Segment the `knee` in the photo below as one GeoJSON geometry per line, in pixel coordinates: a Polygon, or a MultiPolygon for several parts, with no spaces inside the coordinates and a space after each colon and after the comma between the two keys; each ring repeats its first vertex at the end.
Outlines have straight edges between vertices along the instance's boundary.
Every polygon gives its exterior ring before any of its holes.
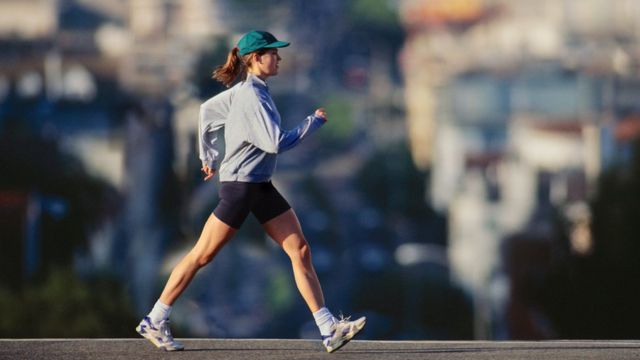
{"type": "Polygon", "coordinates": [[[213,256],[211,255],[204,255],[200,257],[199,258],[197,262],[198,267],[201,268],[208,264],[213,260],[213,256]]]}
{"type": "Polygon", "coordinates": [[[311,262],[311,251],[308,243],[303,239],[297,243],[297,245],[287,251],[287,253],[291,259],[292,263],[300,263],[307,264],[311,262]]]}
{"type": "Polygon", "coordinates": [[[202,254],[191,254],[191,261],[194,266],[199,269],[205,266],[210,263],[213,259],[213,254],[204,253],[202,254]]]}

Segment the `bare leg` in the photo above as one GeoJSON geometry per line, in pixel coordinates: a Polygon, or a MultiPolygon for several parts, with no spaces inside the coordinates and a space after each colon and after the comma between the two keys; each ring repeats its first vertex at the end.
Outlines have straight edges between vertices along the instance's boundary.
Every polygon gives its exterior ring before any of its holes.
{"type": "Polygon", "coordinates": [[[311,254],[309,246],[303,234],[298,220],[293,210],[289,210],[262,225],[271,238],[279,244],[291,259],[296,284],[301,295],[312,312],[315,312],[324,307],[324,299],[321,287],[316,273],[311,260],[311,254]]]}
{"type": "Polygon", "coordinates": [[[172,305],[190,283],[198,270],[210,262],[224,245],[233,237],[237,230],[227,225],[221,221],[213,214],[211,214],[205,225],[198,241],[191,251],[183,258],[173,270],[160,297],[161,302],[168,305],[172,305]]]}

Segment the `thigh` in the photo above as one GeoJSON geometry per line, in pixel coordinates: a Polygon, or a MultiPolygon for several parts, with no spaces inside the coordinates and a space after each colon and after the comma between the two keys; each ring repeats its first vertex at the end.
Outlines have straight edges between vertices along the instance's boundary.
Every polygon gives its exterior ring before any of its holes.
{"type": "Polygon", "coordinates": [[[234,229],[239,229],[253,207],[255,202],[255,191],[251,184],[239,182],[222,182],[219,192],[220,201],[213,212],[218,219],[234,229]]]}
{"type": "Polygon", "coordinates": [[[298,219],[292,208],[263,224],[263,227],[268,235],[286,251],[296,249],[306,244],[298,219]]]}
{"type": "Polygon", "coordinates": [[[289,204],[270,181],[266,183],[256,184],[258,187],[259,195],[251,211],[261,224],[264,224],[284,213],[291,208],[289,204]]]}
{"type": "Polygon", "coordinates": [[[192,253],[200,257],[203,256],[214,256],[233,236],[238,231],[217,218],[215,214],[211,214],[204,226],[201,236],[192,250],[192,253]]]}

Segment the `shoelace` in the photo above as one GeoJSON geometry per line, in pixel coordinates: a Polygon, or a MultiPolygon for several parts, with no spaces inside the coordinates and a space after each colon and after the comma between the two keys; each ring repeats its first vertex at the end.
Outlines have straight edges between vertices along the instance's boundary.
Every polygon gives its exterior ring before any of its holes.
{"type": "Polygon", "coordinates": [[[337,321],[340,323],[344,323],[350,321],[351,316],[349,316],[345,317],[341,312],[339,315],[340,319],[337,321]]]}

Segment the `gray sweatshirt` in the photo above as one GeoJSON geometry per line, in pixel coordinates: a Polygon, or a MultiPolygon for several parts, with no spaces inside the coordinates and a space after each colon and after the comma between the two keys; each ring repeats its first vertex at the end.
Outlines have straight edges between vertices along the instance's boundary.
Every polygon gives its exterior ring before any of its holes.
{"type": "Polygon", "coordinates": [[[201,162],[216,170],[219,153],[215,147],[219,132],[224,126],[225,156],[219,168],[220,181],[265,182],[270,180],[275,169],[277,154],[292,148],[327,121],[315,115],[308,116],[294,129],[284,130],[280,127],[281,119],[265,82],[256,76],[249,74],[245,80],[209,99],[201,105],[199,121],[199,151],[201,162]]]}

